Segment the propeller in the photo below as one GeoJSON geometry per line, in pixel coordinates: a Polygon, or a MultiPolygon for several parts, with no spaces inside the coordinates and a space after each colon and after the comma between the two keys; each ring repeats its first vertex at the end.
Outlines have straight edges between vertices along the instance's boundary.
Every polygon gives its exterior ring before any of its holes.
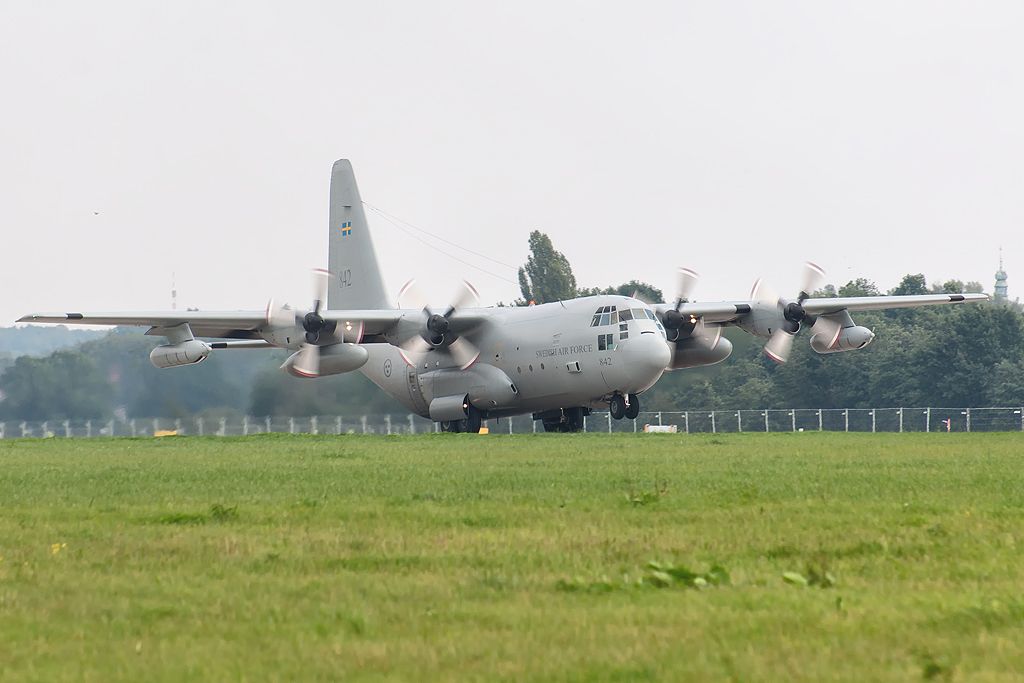
{"type": "Polygon", "coordinates": [[[667,310],[662,314],[662,324],[666,328],[668,341],[676,341],[682,337],[703,337],[709,344],[712,349],[716,346],[721,335],[721,328],[717,325],[706,325],[702,318],[692,315],[685,315],[680,312],[681,307],[689,301],[690,297],[696,286],[700,276],[697,272],[691,269],[680,267],[677,272],[676,285],[676,298],[674,307],[667,310]]]}
{"type": "Polygon", "coordinates": [[[431,308],[414,280],[409,280],[398,293],[399,308],[421,309],[425,317],[423,329],[399,345],[403,357],[410,366],[416,366],[428,352],[435,348],[444,347],[461,369],[466,369],[476,361],[480,354],[479,349],[464,337],[458,336],[451,338],[451,317],[459,309],[479,305],[479,296],[477,290],[467,280],[463,282],[443,314],[436,313],[431,308]]]}
{"type": "Polygon", "coordinates": [[[811,262],[804,262],[801,274],[801,289],[795,301],[787,301],[761,279],[755,281],[751,294],[751,300],[765,307],[776,306],[783,317],[781,325],[775,328],[764,348],[765,354],[774,361],[781,364],[787,361],[791,351],[794,337],[804,323],[809,321],[813,335],[824,334],[832,336],[834,341],[841,331],[842,326],[840,322],[826,316],[811,316],[803,309],[803,302],[824,282],[825,272],[821,267],[811,262]]]}
{"type": "Polygon", "coordinates": [[[312,310],[303,315],[299,321],[304,331],[305,342],[299,350],[292,367],[295,373],[308,377],[319,377],[320,359],[320,348],[319,344],[321,335],[326,329],[328,334],[333,334],[336,323],[326,321],[320,314],[326,301],[328,285],[331,275],[329,271],[322,269],[314,269],[312,273],[313,277],[313,305],[312,310]]]}

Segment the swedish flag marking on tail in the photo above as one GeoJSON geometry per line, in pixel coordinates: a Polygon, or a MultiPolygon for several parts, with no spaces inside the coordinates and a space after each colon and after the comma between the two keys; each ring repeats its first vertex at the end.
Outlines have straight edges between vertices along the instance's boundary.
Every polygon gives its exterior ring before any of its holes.
{"type": "Polygon", "coordinates": [[[347,221],[342,223],[340,228],[342,237],[350,236],[352,232],[352,226],[351,221],[347,221]]]}

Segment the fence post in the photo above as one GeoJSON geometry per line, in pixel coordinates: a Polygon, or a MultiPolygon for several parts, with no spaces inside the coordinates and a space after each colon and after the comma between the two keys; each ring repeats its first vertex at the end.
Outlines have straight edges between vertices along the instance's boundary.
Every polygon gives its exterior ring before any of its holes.
{"type": "Polygon", "coordinates": [[[898,409],[899,425],[899,433],[903,433],[904,429],[903,419],[904,417],[904,410],[902,407],[898,409]]]}
{"type": "Polygon", "coordinates": [[[765,429],[765,434],[770,432],[768,409],[763,410],[765,429]]]}
{"type": "Polygon", "coordinates": [[[152,427],[152,433],[155,437],[156,432],[159,431],[159,418],[153,418],[152,427]]]}
{"type": "Polygon", "coordinates": [[[790,411],[791,421],[791,430],[792,432],[796,432],[795,416],[795,409],[791,409],[790,411]]]}
{"type": "Polygon", "coordinates": [[[876,433],[876,409],[872,409],[870,415],[871,413],[872,425],[872,433],[876,433]]]}
{"type": "MultiPolygon", "coordinates": [[[[1024,431],[1024,407],[1021,407],[1021,431],[1024,431]]],[[[3,425],[4,424],[0,423],[0,435],[2,435],[2,429],[3,425]]]]}
{"type": "Polygon", "coordinates": [[[844,431],[849,433],[849,410],[844,408],[844,431]]]}
{"type": "Polygon", "coordinates": [[[535,435],[537,432],[537,420],[533,419],[535,420],[531,420],[532,424],[532,431],[535,435]]]}
{"type": "Polygon", "coordinates": [[[688,435],[690,433],[688,415],[688,411],[685,411],[684,414],[685,431],[688,435]]]}
{"type": "Polygon", "coordinates": [[[218,436],[226,436],[226,425],[227,419],[222,417],[220,419],[220,423],[218,432],[218,436]]]}
{"type": "Polygon", "coordinates": [[[742,423],[741,410],[738,410],[736,414],[737,418],[737,422],[738,430],[739,433],[742,433],[742,423]]]}
{"type": "Polygon", "coordinates": [[[336,416],[335,425],[335,429],[336,435],[341,435],[342,431],[342,416],[336,416]]]}
{"type": "Polygon", "coordinates": [[[272,420],[270,416],[266,416],[265,419],[265,427],[266,433],[271,433],[272,429],[272,420]]]}
{"type": "Polygon", "coordinates": [[[716,433],[715,411],[712,411],[710,414],[712,430],[712,433],[716,433]]]}
{"type": "Polygon", "coordinates": [[[290,416],[289,421],[289,433],[294,435],[295,431],[295,425],[294,418],[290,416]]]}
{"type": "Polygon", "coordinates": [[[971,409],[967,407],[966,412],[966,428],[967,432],[971,432],[971,409]]]}
{"type": "Polygon", "coordinates": [[[247,416],[243,416],[243,422],[242,426],[243,436],[248,436],[249,432],[249,420],[247,416]]]}
{"type": "Polygon", "coordinates": [[[513,435],[513,418],[514,417],[510,416],[507,418],[508,424],[508,429],[509,435],[513,435]]]}
{"type": "Polygon", "coordinates": [[[7,423],[0,421],[0,439],[1,439],[5,438],[5,430],[6,424],[7,423]]]}
{"type": "Polygon", "coordinates": [[[930,427],[931,409],[929,406],[926,410],[926,433],[930,431],[930,427]]]}
{"type": "Polygon", "coordinates": [[[391,435],[392,433],[391,414],[385,415],[386,434],[391,435]]]}
{"type": "Polygon", "coordinates": [[[27,429],[27,423],[23,420],[20,424],[21,435],[22,439],[26,437],[27,429]]]}
{"type": "Polygon", "coordinates": [[[365,415],[361,416],[361,429],[363,434],[367,434],[367,417],[368,416],[365,415]]]}
{"type": "Polygon", "coordinates": [[[662,413],[660,412],[657,413],[658,422],[659,426],[662,426],[662,413]]]}
{"type": "Polygon", "coordinates": [[[817,412],[818,424],[818,430],[819,432],[823,431],[823,425],[822,410],[818,408],[817,412]]]}
{"type": "Polygon", "coordinates": [[[205,430],[204,420],[202,417],[198,417],[195,421],[196,429],[199,436],[204,436],[205,430]]]}
{"type": "Polygon", "coordinates": [[[637,431],[637,419],[633,419],[632,422],[633,423],[632,426],[633,432],[636,433],[637,431]]]}
{"type": "Polygon", "coordinates": [[[610,411],[606,414],[607,420],[608,433],[612,433],[612,418],[611,416],[610,411]]]}
{"type": "Polygon", "coordinates": [[[174,424],[175,432],[178,433],[182,433],[181,418],[176,418],[174,424]]]}
{"type": "Polygon", "coordinates": [[[63,422],[64,434],[65,438],[69,438],[70,436],[70,421],[68,420],[64,420],[63,422]]]}
{"type": "Polygon", "coordinates": [[[92,425],[91,420],[87,420],[86,423],[86,436],[91,438],[92,434],[92,425]]]}
{"type": "Polygon", "coordinates": [[[315,415],[310,417],[310,430],[313,435],[318,435],[318,419],[315,415]]]}

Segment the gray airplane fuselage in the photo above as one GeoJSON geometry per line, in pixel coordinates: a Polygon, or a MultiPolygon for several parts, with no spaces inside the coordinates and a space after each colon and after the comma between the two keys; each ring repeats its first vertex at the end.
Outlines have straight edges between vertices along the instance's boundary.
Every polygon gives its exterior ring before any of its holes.
{"type": "Polygon", "coordinates": [[[389,344],[366,344],[370,356],[361,371],[378,386],[416,414],[431,418],[431,402],[445,397],[471,395],[474,403],[492,417],[530,413],[565,406],[603,407],[612,393],[638,394],[653,386],[670,364],[671,352],[663,329],[648,305],[630,297],[606,295],[526,307],[488,308],[488,318],[474,334],[474,342],[481,355],[467,370],[455,366],[450,355],[442,350],[431,351],[411,366],[398,348],[389,344]],[[617,313],[626,309],[631,319],[612,323],[599,312],[614,307],[617,313]]]}

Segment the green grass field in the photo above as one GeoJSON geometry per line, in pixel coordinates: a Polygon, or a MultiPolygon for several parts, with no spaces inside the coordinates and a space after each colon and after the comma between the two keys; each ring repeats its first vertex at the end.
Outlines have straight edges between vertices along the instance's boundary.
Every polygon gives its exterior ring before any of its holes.
{"type": "Polygon", "coordinates": [[[0,441],[0,678],[7,680],[668,680],[1021,680],[1024,669],[1024,434],[817,434],[470,436],[466,435],[42,440],[0,441]]]}

